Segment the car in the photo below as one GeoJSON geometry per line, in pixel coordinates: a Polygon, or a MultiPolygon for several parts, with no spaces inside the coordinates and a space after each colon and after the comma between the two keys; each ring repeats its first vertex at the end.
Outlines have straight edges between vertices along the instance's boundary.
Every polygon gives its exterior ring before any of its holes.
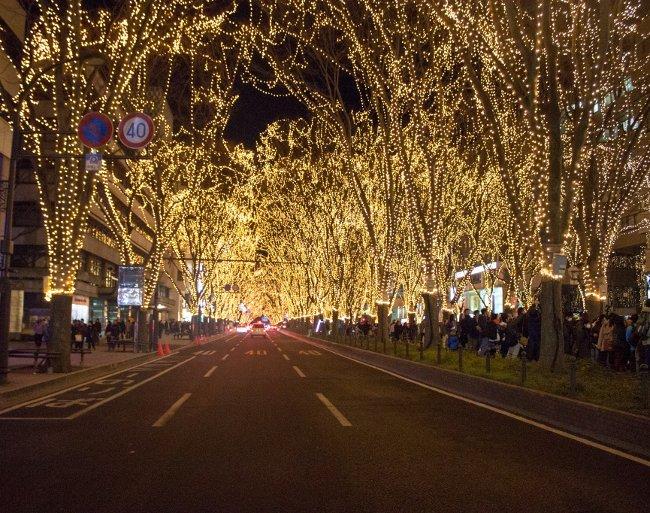
{"type": "Polygon", "coordinates": [[[266,332],[264,324],[260,322],[257,322],[252,324],[251,331],[251,337],[260,336],[264,337],[266,336],[266,332]]]}
{"type": "Polygon", "coordinates": [[[238,324],[236,328],[236,332],[239,333],[248,333],[249,330],[250,332],[250,326],[246,324],[238,324]]]}

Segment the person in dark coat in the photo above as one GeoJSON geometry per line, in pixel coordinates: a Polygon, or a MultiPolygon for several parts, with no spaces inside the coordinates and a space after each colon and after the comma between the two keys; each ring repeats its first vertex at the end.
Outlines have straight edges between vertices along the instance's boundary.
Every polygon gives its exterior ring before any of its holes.
{"type": "Polygon", "coordinates": [[[527,351],[526,352],[528,360],[533,361],[538,361],[540,355],[541,333],[541,314],[537,305],[531,305],[526,315],[526,323],[528,339],[527,351]]]}

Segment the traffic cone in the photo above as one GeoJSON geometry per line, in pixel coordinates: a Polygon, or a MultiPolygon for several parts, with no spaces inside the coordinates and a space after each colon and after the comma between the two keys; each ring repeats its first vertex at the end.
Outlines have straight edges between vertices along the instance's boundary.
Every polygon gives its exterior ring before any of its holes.
{"type": "Polygon", "coordinates": [[[164,345],[164,354],[167,355],[171,354],[171,351],[169,341],[167,341],[164,345]]]}
{"type": "Polygon", "coordinates": [[[157,346],[157,355],[159,356],[163,356],[165,355],[162,344],[160,341],[158,341],[157,346]]]}

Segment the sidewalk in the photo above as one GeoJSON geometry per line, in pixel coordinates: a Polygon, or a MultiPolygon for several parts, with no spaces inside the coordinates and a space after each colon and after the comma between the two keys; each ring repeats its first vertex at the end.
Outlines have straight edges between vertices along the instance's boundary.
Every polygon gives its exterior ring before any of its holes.
{"type": "MultiPolygon", "coordinates": [[[[80,365],[80,354],[71,354],[72,368],[72,373],[62,374],[34,373],[32,361],[24,359],[9,359],[10,372],[8,378],[8,383],[0,386],[0,409],[75,385],[121,369],[127,368],[159,357],[155,351],[150,353],[135,353],[128,345],[126,351],[119,349],[109,352],[104,339],[95,351],[84,355],[83,366],[80,365]]],[[[169,342],[171,351],[175,352],[195,346],[189,339],[173,339],[171,334],[164,334],[160,340],[164,343],[169,342]]],[[[34,345],[28,342],[23,344],[12,344],[12,349],[33,349],[34,345]]],[[[203,342],[216,340],[220,335],[216,335],[207,339],[203,342]]]]}

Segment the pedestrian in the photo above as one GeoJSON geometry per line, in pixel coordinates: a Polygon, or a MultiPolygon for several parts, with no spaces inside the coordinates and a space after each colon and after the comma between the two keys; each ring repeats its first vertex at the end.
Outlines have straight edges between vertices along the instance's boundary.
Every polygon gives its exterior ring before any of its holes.
{"type": "Polygon", "coordinates": [[[459,342],[458,331],[458,324],[455,318],[455,314],[451,313],[449,316],[445,324],[445,328],[444,329],[447,340],[447,348],[454,351],[458,349],[459,342]]]}
{"type": "Polygon", "coordinates": [[[637,321],[636,333],[637,343],[637,350],[639,365],[645,365],[646,367],[650,366],[650,299],[647,299],[637,321]]]}
{"type": "Polygon", "coordinates": [[[49,346],[49,344],[51,337],[50,326],[49,319],[45,318],[43,324],[42,342],[45,343],[46,350],[49,346]]]}
{"type": "Polygon", "coordinates": [[[611,314],[606,316],[602,322],[599,332],[597,346],[598,352],[598,361],[603,365],[609,367],[613,367],[614,334],[614,323],[611,314]]]}
{"type": "Polygon", "coordinates": [[[459,343],[465,348],[469,344],[471,348],[476,346],[476,321],[470,314],[470,309],[465,309],[462,317],[459,323],[459,343]]]}
{"type": "Polygon", "coordinates": [[[612,314],[612,320],[614,329],[613,334],[613,367],[615,371],[624,371],[626,367],[629,350],[629,346],[626,337],[626,322],[624,318],[617,314],[612,314]]]}
{"type": "Polygon", "coordinates": [[[90,352],[94,347],[94,324],[90,322],[88,324],[84,326],[84,340],[86,343],[87,347],[90,352]]]}
{"type": "Polygon", "coordinates": [[[637,361],[636,357],[637,353],[638,338],[636,335],[636,328],[639,315],[634,314],[626,320],[626,330],[625,337],[628,347],[627,363],[630,370],[634,372],[637,368],[637,361]]]}
{"type": "Polygon", "coordinates": [[[389,337],[391,340],[395,340],[396,322],[395,320],[392,320],[389,326],[389,337]]]}
{"type": "Polygon", "coordinates": [[[74,349],[82,349],[84,337],[83,332],[80,321],[76,320],[72,322],[71,331],[71,337],[74,349]]]}
{"type": "Polygon", "coordinates": [[[507,351],[506,357],[513,358],[517,358],[522,347],[521,342],[521,314],[520,310],[524,308],[520,308],[515,315],[509,315],[506,320],[506,338],[508,350],[507,351]]]}
{"type": "Polygon", "coordinates": [[[540,356],[541,332],[541,314],[537,304],[532,304],[526,315],[527,340],[528,338],[526,354],[529,361],[538,361],[540,356]]]}
{"type": "Polygon", "coordinates": [[[574,335],[575,336],[576,356],[579,358],[585,359],[590,357],[592,344],[591,339],[591,325],[588,314],[587,312],[583,312],[576,323],[576,329],[574,335]]]}
{"type": "Polygon", "coordinates": [[[37,349],[40,349],[43,339],[44,323],[42,318],[38,318],[34,324],[33,328],[34,332],[34,342],[37,349]]]}
{"type": "Polygon", "coordinates": [[[489,342],[488,329],[492,332],[492,328],[488,326],[490,323],[487,312],[487,308],[483,308],[477,318],[477,329],[479,341],[478,344],[478,352],[484,351],[489,346],[489,342]]]}

